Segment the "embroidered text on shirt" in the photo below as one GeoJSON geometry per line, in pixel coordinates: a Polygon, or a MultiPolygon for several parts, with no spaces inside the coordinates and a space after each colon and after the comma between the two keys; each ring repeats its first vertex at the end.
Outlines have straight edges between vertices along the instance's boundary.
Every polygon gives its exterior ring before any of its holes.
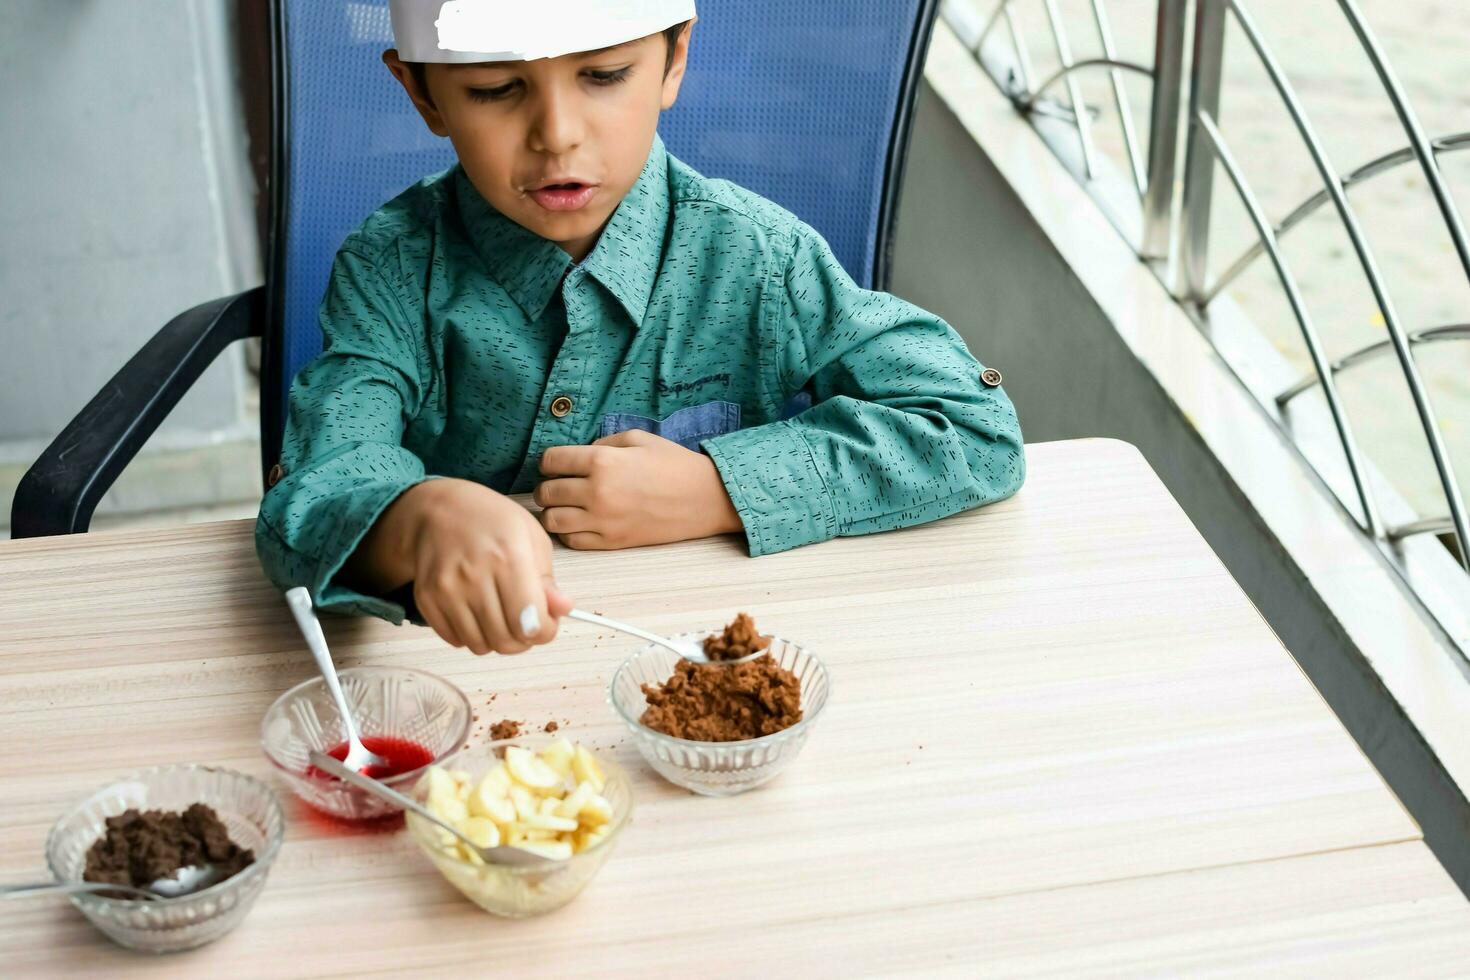
{"type": "Polygon", "coordinates": [[[675,394],[685,392],[717,382],[728,386],[732,377],[728,372],[711,374],[685,382],[680,382],[670,385],[661,380],[656,381],[659,394],[675,394]]]}

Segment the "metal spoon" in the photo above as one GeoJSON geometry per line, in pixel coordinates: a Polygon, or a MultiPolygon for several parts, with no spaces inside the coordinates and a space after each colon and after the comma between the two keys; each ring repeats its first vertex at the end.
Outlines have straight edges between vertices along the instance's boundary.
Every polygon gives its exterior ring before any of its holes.
{"type": "Polygon", "coordinates": [[[481,847],[456,828],[413,799],[359,772],[353,771],[334,758],[314,750],[309,755],[311,763],[319,769],[413,813],[447,831],[472,848],[486,863],[515,866],[531,866],[549,863],[552,859],[510,846],[481,847]]]}
{"type": "Polygon", "coordinates": [[[635,636],[670,650],[685,659],[698,663],[726,665],[733,665],[752,660],[764,654],[765,650],[757,651],[740,658],[725,660],[710,660],[701,643],[695,641],[670,639],[614,619],[572,608],[567,614],[567,618],[609,628],[635,636]]]}
{"type": "Polygon", "coordinates": [[[0,887],[0,898],[23,898],[38,895],[113,892],[129,893],[143,900],[171,899],[186,896],[215,884],[221,877],[219,869],[212,865],[197,866],[191,865],[180,869],[171,877],[158,879],[150,883],[146,889],[125,885],[83,881],[77,882],[50,881],[0,887]]]}
{"type": "Polygon", "coordinates": [[[349,749],[343,762],[349,768],[361,771],[370,767],[389,767],[390,761],[368,750],[363,744],[340,684],[320,623],[315,613],[309,590],[304,587],[296,587],[286,592],[285,596],[301,632],[307,643],[341,718],[349,749]]]}

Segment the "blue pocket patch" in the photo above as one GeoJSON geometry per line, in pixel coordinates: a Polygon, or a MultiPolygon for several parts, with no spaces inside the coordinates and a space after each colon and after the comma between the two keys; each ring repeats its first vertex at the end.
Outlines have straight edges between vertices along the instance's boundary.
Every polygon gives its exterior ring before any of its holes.
{"type": "Polygon", "coordinates": [[[608,413],[601,418],[599,438],[603,438],[625,431],[637,429],[657,435],[697,452],[703,440],[736,431],[740,428],[741,408],[739,404],[721,401],[714,401],[678,410],[660,421],[629,413],[608,413]]]}
{"type": "Polygon", "coordinates": [[[813,403],[813,396],[811,390],[803,389],[791,396],[784,404],[781,417],[783,421],[796,417],[812,407],[813,403]]]}

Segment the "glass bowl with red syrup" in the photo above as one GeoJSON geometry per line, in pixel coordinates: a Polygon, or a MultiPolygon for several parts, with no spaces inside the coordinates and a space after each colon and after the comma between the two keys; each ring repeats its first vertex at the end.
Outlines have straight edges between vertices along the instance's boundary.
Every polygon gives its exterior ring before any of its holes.
{"type": "MultiPolygon", "coordinates": [[[[339,671],[341,685],[366,747],[389,760],[390,768],[370,770],[368,774],[407,795],[425,768],[460,750],[466,743],[472,723],[471,705],[463,692],[447,680],[427,672],[403,667],[358,667],[339,671]]],[[[323,680],[316,678],[293,687],[274,702],[262,720],[261,739],[264,754],[280,770],[293,791],[310,806],[337,818],[358,821],[380,818],[399,813],[398,807],[322,773],[309,764],[309,751],[321,751],[340,759],[346,756],[345,732],[323,680]]]]}

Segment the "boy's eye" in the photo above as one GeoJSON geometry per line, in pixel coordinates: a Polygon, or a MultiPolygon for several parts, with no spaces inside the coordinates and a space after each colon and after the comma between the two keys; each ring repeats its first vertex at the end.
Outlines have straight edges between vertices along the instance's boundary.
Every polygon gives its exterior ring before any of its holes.
{"type": "Polygon", "coordinates": [[[612,85],[626,80],[631,72],[631,65],[615,70],[587,70],[587,76],[595,85],[612,85]]]}
{"type": "Polygon", "coordinates": [[[471,88],[467,90],[470,98],[478,102],[487,102],[500,100],[512,95],[519,83],[517,80],[498,86],[483,88],[471,88]]]}

